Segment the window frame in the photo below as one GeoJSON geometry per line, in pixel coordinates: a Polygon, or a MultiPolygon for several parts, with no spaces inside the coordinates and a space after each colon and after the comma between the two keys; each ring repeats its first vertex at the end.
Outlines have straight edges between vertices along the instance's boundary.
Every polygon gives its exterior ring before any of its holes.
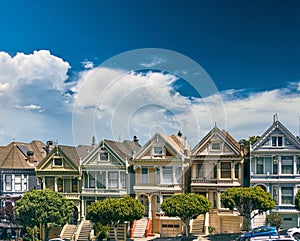
{"type": "Polygon", "coordinates": [[[220,161],[220,178],[223,179],[231,179],[232,177],[232,162],[230,161],[220,161]],[[229,163],[229,169],[228,167],[226,168],[222,168],[222,164],[226,164],[227,166],[229,163]],[[222,175],[226,174],[226,172],[228,176],[229,173],[229,177],[227,176],[226,175],[224,176],[222,175]]]}
{"type": "Polygon", "coordinates": [[[53,159],[53,166],[56,167],[63,167],[63,157],[59,156],[54,156],[53,159]],[[58,159],[61,163],[57,163],[58,159]]]}
{"type": "Polygon", "coordinates": [[[140,179],[140,183],[143,184],[148,184],[149,182],[149,168],[147,167],[141,167],[140,179]],[[145,173],[142,172],[145,171],[145,173]]]}

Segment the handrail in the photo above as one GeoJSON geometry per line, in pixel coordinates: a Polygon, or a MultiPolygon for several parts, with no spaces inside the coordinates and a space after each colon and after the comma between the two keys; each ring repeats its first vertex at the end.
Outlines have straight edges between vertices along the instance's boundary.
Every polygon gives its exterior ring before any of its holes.
{"type": "Polygon", "coordinates": [[[150,218],[148,218],[146,227],[145,232],[145,237],[148,237],[149,235],[152,231],[152,219],[150,218]]]}
{"type": "Polygon", "coordinates": [[[130,238],[133,238],[134,231],[136,226],[136,220],[134,220],[132,224],[132,227],[130,229],[130,238]]]}

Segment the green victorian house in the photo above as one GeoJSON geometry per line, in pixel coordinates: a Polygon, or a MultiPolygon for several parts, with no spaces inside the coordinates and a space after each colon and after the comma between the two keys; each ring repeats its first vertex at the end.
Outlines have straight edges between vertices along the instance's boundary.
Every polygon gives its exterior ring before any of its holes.
{"type": "Polygon", "coordinates": [[[82,182],[80,167],[80,163],[83,158],[93,149],[93,146],[87,146],[81,145],[77,147],[71,146],[59,145],[57,144],[54,146],[52,141],[48,141],[45,148],[48,154],[36,167],[36,175],[42,189],[48,189],[62,193],[69,200],[73,201],[74,205],[74,209],[73,216],[70,221],[70,224],[77,224],[80,220],[82,211],[80,197],[81,192],[82,182]]]}

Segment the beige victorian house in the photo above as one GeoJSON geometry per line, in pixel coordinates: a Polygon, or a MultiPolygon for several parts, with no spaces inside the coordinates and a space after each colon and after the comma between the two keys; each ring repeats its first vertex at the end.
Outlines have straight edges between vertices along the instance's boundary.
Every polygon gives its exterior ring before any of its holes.
{"type": "Polygon", "coordinates": [[[164,216],[163,212],[161,211],[160,206],[163,200],[175,194],[185,193],[187,187],[189,156],[190,149],[180,131],[177,135],[168,136],[161,133],[156,133],[136,154],[133,160],[133,167],[135,171],[135,184],[133,188],[137,199],[141,201],[145,208],[145,216],[152,220],[153,226],[153,232],[159,233],[163,236],[177,235],[182,232],[182,226],[180,220],[173,218],[164,216]]]}
{"type": "Polygon", "coordinates": [[[242,174],[244,157],[244,148],[237,142],[225,130],[221,131],[216,125],[193,149],[191,155],[191,160],[192,164],[191,169],[191,192],[200,194],[205,196],[212,202],[213,206],[212,210],[203,217],[199,216],[193,223],[192,232],[207,233],[209,226],[214,227],[217,233],[235,233],[240,232],[242,225],[242,218],[235,212],[222,207],[220,199],[220,194],[228,188],[235,187],[243,187],[242,179],[243,180],[242,174]],[[199,222],[197,219],[203,218],[203,222],[199,222]]]}

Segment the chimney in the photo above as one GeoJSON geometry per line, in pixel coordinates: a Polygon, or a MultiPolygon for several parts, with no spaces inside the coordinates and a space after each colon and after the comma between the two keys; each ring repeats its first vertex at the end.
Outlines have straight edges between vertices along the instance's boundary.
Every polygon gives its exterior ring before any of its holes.
{"type": "Polygon", "coordinates": [[[49,154],[53,147],[53,141],[47,141],[45,151],[46,149],[47,156],[49,154]]]}
{"type": "Polygon", "coordinates": [[[96,137],[94,135],[92,138],[92,144],[91,142],[92,147],[95,147],[96,145],[96,137]]]}
{"type": "Polygon", "coordinates": [[[27,151],[27,158],[29,159],[26,159],[30,162],[28,163],[34,163],[34,152],[32,151],[27,151]]]}
{"type": "Polygon", "coordinates": [[[133,139],[134,142],[137,143],[140,141],[138,139],[137,136],[134,136],[133,139]]]}
{"type": "Polygon", "coordinates": [[[240,150],[244,155],[244,143],[240,143],[240,150]]]}

